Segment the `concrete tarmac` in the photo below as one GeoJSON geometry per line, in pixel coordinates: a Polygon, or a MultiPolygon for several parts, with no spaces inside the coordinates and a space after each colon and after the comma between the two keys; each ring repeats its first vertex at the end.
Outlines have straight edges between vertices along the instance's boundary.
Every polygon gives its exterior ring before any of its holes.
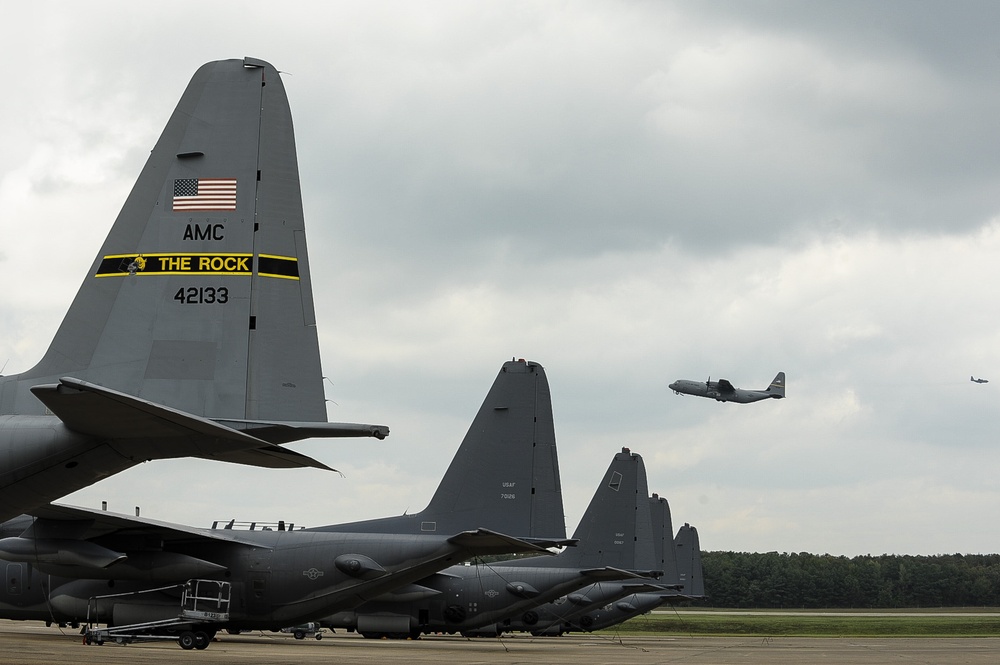
{"type": "Polygon", "coordinates": [[[918,665],[993,665],[1000,660],[1000,638],[744,638],[624,636],[619,639],[595,635],[571,635],[558,638],[537,638],[525,635],[508,636],[502,639],[466,639],[459,636],[426,636],[418,641],[368,640],[353,634],[326,634],[323,640],[297,640],[286,634],[256,633],[233,636],[223,633],[204,651],[184,651],[173,641],[85,646],[77,630],[44,627],[41,623],[0,621],[0,665],[72,664],[87,665],[174,663],[279,665],[319,663],[345,665],[381,663],[441,663],[568,664],[638,665],[672,663],[691,665],[880,665],[896,662],[918,665]]]}

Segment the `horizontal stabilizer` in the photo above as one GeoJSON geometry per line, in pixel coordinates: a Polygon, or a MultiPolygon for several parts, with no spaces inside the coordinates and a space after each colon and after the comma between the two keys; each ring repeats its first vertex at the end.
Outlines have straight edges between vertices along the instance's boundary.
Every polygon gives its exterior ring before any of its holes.
{"type": "Polygon", "coordinates": [[[674,593],[668,594],[659,594],[659,598],[662,604],[667,604],[672,605],[690,601],[699,601],[704,600],[708,597],[702,596],[687,595],[679,593],[674,593]]]}
{"type": "Polygon", "coordinates": [[[244,450],[220,451],[211,455],[209,459],[265,468],[314,468],[341,473],[337,470],[313,458],[298,452],[273,445],[267,445],[262,447],[244,450]]]}
{"type": "Polygon", "coordinates": [[[253,437],[220,425],[208,419],[190,414],[70,377],[63,377],[59,384],[34,386],[30,391],[71,430],[91,436],[110,439],[152,438],[196,434],[222,438],[239,444],[246,449],[267,443],[253,437]]]}
{"type": "Polygon", "coordinates": [[[622,585],[622,589],[627,591],[631,594],[637,593],[660,592],[666,589],[674,589],[673,585],[662,585],[651,583],[643,583],[627,583],[622,585]]]}
{"type": "Polygon", "coordinates": [[[683,590],[684,586],[683,584],[662,584],[653,589],[655,591],[659,590],[678,591],[678,592],[683,590]]]}
{"type": "Polygon", "coordinates": [[[211,420],[70,377],[63,377],[59,384],[34,386],[30,391],[70,429],[79,433],[113,441],[126,446],[120,451],[126,456],[145,459],[159,459],[191,456],[273,468],[311,467],[328,470],[332,469],[318,461],[294,451],[279,448],[263,440],[217,423],[211,420]]]}
{"type": "Polygon", "coordinates": [[[582,575],[594,581],[633,579],[641,579],[643,575],[610,566],[590,569],[580,571],[582,575]]]}
{"type": "Polygon", "coordinates": [[[574,543],[571,539],[554,540],[532,539],[532,542],[486,529],[479,529],[474,531],[465,531],[449,538],[448,542],[475,552],[478,554],[526,552],[534,552],[552,554],[547,548],[562,547],[574,543]]]}
{"type": "Polygon", "coordinates": [[[285,422],[218,419],[216,422],[230,428],[248,433],[257,438],[275,444],[279,444],[311,438],[373,437],[382,440],[388,436],[389,428],[384,425],[345,423],[309,422],[285,422]]]}

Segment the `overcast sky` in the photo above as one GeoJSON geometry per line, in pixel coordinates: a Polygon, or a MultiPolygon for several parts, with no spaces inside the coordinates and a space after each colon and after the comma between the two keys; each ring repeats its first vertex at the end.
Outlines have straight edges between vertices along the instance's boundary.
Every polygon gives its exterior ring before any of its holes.
{"type": "Polygon", "coordinates": [[[1000,41],[1000,4],[993,2],[408,2],[320,3],[227,2],[120,3],[89,1],[6,5],[0,50],[7,64],[0,114],[0,357],[5,375],[24,371],[40,359],[189,78],[204,61],[255,56],[281,69],[294,117],[330,420],[389,424],[388,440],[309,441],[291,446],[344,471],[264,470],[200,461],[152,461],[72,495],[63,501],[118,510],[200,526],[219,519],[291,520],[315,526],[423,509],[503,362],[515,356],[543,364],[552,389],[568,530],[571,534],[614,453],[625,445],[644,456],[651,490],[669,499],[675,524],[695,524],[704,550],[917,554],[1000,552],[1000,412],[1000,41]],[[672,380],[726,377],[739,387],[764,388],[779,369],[787,372],[787,399],[740,406],[672,394],[672,380]],[[974,385],[969,374],[995,379],[974,385]]]}

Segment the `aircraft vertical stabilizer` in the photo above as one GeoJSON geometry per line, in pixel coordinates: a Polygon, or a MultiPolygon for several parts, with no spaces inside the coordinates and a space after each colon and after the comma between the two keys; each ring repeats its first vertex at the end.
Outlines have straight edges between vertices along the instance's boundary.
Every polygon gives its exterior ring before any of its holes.
{"type": "Polygon", "coordinates": [[[271,64],[248,58],[207,63],[196,72],[175,109],[45,355],[32,370],[0,380],[0,414],[44,414],[45,408],[28,390],[35,385],[56,383],[67,376],[196,415],[215,418],[311,422],[326,421],[326,415],[291,114],[281,79],[271,64]]]}
{"type": "Polygon", "coordinates": [[[327,422],[307,255],[293,130],[288,103],[278,72],[266,62],[248,59],[210,62],[197,70],[167,123],[44,356],[31,370],[0,379],[0,518],[16,515],[145,461],[164,458],[197,457],[272,468],[331,467],[278,444],[312,437],[387,436],[386,426],[327,422]]]}
{"type": "Polygon", "coordinates": [[[655,559],[649,495],[644,464],[641,456],[624,448],[616,454],[572,537],[579,541],[575,547],[568,548],[556,557],[515,561],[510,565],[530,565],[542,567],[573,568],[596,568],[611,567],[628,570],[658,570],[655,559]]]}
{"type": "Polygon", "coordinates": [[[653,541],[657,563],[652,569],[663,571],[661,581],[668,583],[676,583],[678,579],[678,571],[673,536],[671,513],[667,499],[654,494],[650,498],[650,507],[653,530],[653,541]]]}
{"type": "Polygon", "coordinates": [[[679,529],[674,541],[677,554],[677,563],[680,583],[684,585],[681,593],[688,596],[704,596],[705,592],[700,550],[700,544],[697,531],[695,527],[686,524],[679,529]]]}
{"type": "Polygon", "coordinates": [[[468,529],[486,528],[524,537],[562,538],[566,534],[550,392],[544,368],[536,362],[513,360],[505,362],[446,473],[427,507],[419,513],[315,528],[327,531],[383,533],[452,533],[468,529]]]}
{"type": "Polygon", "coordinates": [[[777,398],[781,398],[785,397],[785,373],[782,371],[777,374],[767,389],[766,392],[777,398]]]}

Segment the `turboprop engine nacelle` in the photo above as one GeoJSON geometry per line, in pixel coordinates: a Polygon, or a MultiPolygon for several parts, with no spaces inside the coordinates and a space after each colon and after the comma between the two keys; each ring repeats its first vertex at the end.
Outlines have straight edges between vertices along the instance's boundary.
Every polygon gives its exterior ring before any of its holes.
{"type": "Polygon", "coordinates": [[[223,573],[228,569],[224,566],[185,554],[159,551],[128,552],[127,558],[105,568],[89,568],[85,570],[78,566],[64,566],[53,564],[41,564],[36,566],[39,571],[52,575],[71,578],[130,580],[169,583],[179,583],[190,579],[211,577],[223,573]]]}
{"type": "Polygon", "coordinates": [[[335,566],[344,573],[352,577],[365,580],[374,579],[387,574],[386,570],[371,558],[361,554],[344,554],[337,557],[334,561],[335,566]]]}
{"type": "Polygon", "coordinates": [[[59,539],[8,537],[0,540],[0,558],[12,561],[30,563],[40,568],[46,565],[75,566],[102,569],[127,558],[126,554],[117,552],[88,541],[69,539],[59,539]]]}
{"type": "Polygon", "coordinates": [[[69,539],[38,539],[19,537],[0,539],[0,559],[31,564],[43,573],[70,578],[131,580],[142,581],[179,582],[194,578],[208,577],[225,572],[228,568],[218,564],[180,553],[157,551],[142,551],[126,553],[117,552],[88,541],[69,539]]]}

